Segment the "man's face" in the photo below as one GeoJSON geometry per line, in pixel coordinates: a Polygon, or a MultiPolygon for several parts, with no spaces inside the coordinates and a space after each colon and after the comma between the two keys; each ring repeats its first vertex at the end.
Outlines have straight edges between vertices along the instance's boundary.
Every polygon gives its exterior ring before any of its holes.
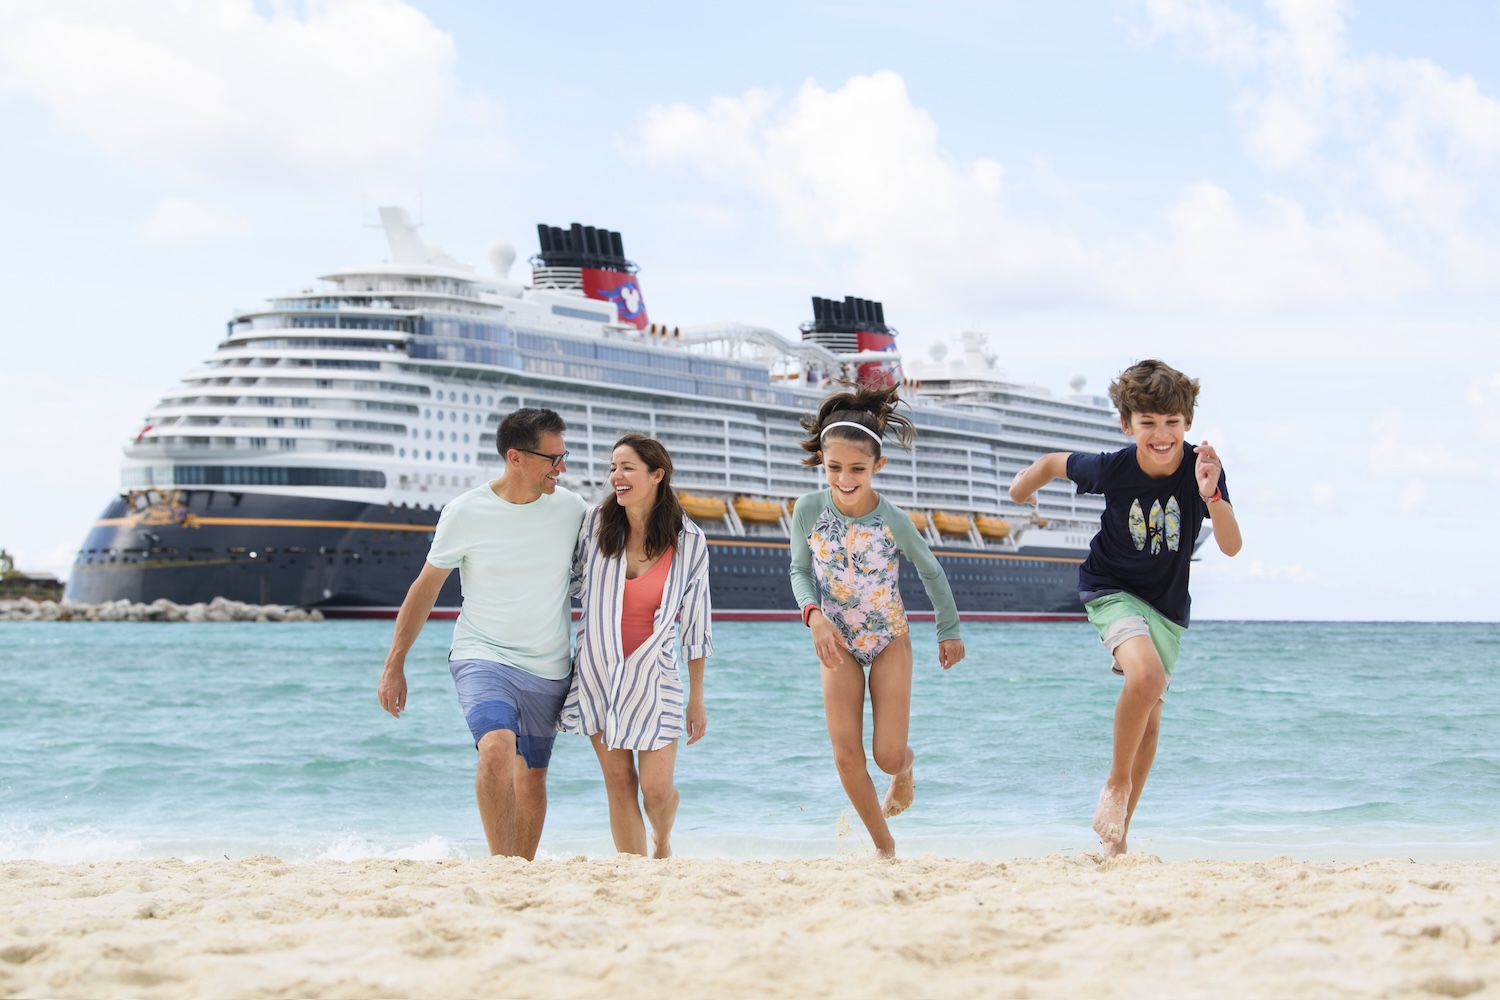
{"type": "Polygon", "coordinates": [[[539,435],[536,447],[530,450],[519,450],[522,484],[539,493],[552,494],[555,490],[558,478],[566,469],[566,460],[560,458],[567,450],[561,435],[552,431],[539,435]],[[559,457],[555,464],[552,457],[559,457]]]}

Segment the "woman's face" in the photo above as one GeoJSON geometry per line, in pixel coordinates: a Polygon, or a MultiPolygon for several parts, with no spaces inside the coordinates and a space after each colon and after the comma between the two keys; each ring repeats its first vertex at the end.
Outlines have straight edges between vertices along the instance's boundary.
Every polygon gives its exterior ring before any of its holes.
{"type": "Polygon", "coordinates": [[[643,510],[652,509],[656,499],[659,485],[666,472],[662,469],[651,470],[630,445],[621,445],[613,450],[609,474],[609,481],[618,503],[628,510],[635,505],[644,505],[643,510]]]}

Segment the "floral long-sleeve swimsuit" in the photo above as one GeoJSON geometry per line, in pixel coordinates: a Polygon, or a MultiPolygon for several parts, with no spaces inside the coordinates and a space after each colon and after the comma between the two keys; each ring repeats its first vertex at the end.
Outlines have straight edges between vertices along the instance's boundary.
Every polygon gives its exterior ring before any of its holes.
{"type": "Polygon", "coordinates": [[[904,554],[915,566],[935,610],[939,641],[959,637],[959,618],[945,574],[908,515],[881,497],[872,513],[859,518],[846,518],[833,504],[830,489],[800,497],[793,511],[791,581],[800,608],[815,603],[838,630],[858,663],[867,667],[891,641],[909,632],[899,585],[899,557],[904,554]]]}

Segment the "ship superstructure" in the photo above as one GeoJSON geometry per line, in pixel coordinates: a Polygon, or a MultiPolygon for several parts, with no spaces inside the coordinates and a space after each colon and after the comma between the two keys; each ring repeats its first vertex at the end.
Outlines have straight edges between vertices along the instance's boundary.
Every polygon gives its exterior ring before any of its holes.
{"type": "MultiPolygon", "coordinates": [[[[795,617],[787,571],[790,503],[822,483],[818,471],[803,465],[801,416],[813,410],[834,379],[880,379],[900,383],[919,433],[912,453],[890,445],[877,488],[908,512],[943,561],[963,613],[972,618],[1078,616],[1075,572],[1103,506],[1100,498],[1076,497],[1066,482],[1043,490],[1039,509],[1018,508],[1005,495],[1013,473],[1047,450],[1110,450],[1124,443],[1109,401],[1077,392],[1065,397],[1006,379],[980,335],[965,334],[958,351],[903,359],[880,302],[813,298],[814,319],[794,337],[737,322],[669,328],[650,322],[635,267],[615,231],[540,225],[531,285],[509,278],[516,254],[507,243],[492,244],[488,276],[425,243],[403,210],[381,209],[390,262],[339,270],[312,287],[236,312],[215,352],[163,397],[125,451],[121,492],[90,531],[68,582],[68,596],[84,601],[229,598],[316,607],[333,614],[392,614],[422,564],[438,513],[450,498],[499,474],[494,437],[501,416],[519,406],[549,406],[566,418],[571,456],[563,484],[591,499],[603,495],[612,444],[627,429],[653,434],[670,448],[684,505],[710,538],[714,611],[723,617],[795,617]]],[[[914,577],[902,592],[915,614],[931,609],[914,577]]],[[[455,573],[438,602],[452,614],[460,601],[455,573]]]]}

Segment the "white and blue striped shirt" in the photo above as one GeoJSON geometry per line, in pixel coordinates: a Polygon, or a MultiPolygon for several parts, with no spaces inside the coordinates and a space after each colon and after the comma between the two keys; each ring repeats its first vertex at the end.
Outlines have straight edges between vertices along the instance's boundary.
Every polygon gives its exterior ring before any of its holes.
{"type": "Polygon", "coordinates": [[[585,515],[573,561],[574,590],[582,600],[582,613],[576,632],[573,681],[558,724],[561,731],[589,735],[598,732],[607,747],[637,750],[658,750],[682,736],[684,699],[677,652],[679,644],[683,661],[712,655],[711,613],[707,544],[698,526],[684,516],[650,637],[628,656],[624,655],[620,629],[626,573],[623,553],[609,558],[600,553],[597,536],[599,511],[596,506],[585,515]]]}

